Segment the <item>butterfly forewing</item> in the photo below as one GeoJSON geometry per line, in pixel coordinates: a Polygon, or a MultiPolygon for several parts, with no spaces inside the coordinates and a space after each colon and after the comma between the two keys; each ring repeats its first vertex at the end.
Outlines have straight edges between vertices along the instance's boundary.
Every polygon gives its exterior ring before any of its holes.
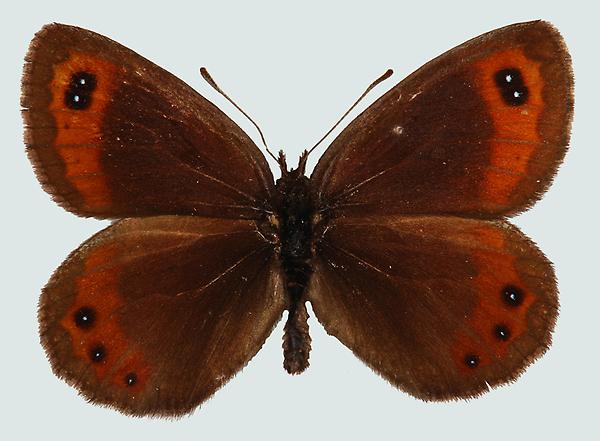
{"type": "Polygon", "coordinates": [[[377,214],[448,214],[472,217],[492,218],[519,212],[534,203],[549,185],[566,151],[569,137],[573,98],[573,82],[569,55],[560,35],[549,23],[539,21],[508,26],[477,37],[449,51],[423,66],[393,88],[355,119],[334,141],[317,164],[312,177],[321,209],[331,216],[377,214]]]}
{"type": "Polygon", "coordinates": [[[206,215],[218,217],[260,218],[268,208],[273,185],[272,175],[264,157],[246,134],[222,112],[182,81],[134,52],[107,38],[90,31],[66,25],[52,24],[44,27],[32,41],[26,60],[22,101],[26,132],[27,151],[46,190],[64,207],[77,214],[102,218],[113,218],[169,214],[206,215]]]}

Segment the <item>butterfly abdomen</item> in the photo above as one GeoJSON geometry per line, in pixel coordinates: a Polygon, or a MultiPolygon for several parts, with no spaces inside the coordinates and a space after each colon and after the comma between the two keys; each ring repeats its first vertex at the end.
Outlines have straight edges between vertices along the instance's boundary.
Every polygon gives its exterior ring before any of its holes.
{"type": "Polygon", "coordinates": [[[312,218],[314,211],[314,205],[310,191],[309,180],[300,168],[292,171],[282,170],[282,178],[278,180],[276,185],[277,195],[277,214],[279,226],[280,249],[279,255],[285,280],[286,293],[288,302],[288,318],[284,330],[284,368],[291,374],[298,374],[302,372],[309,366],[310,338],[307,320],[308,316],[305,305],[306,299],[305,293],[312,273],[311,261],[312,257],[312,245],[313,231],[312,218]]]}

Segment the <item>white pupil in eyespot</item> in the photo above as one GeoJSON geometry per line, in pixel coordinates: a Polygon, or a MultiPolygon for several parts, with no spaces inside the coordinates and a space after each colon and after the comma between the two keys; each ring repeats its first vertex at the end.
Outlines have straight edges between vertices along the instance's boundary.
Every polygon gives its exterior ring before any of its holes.
{"type": "Polygon", "coordinates": [[[80,97],[78,95],[74,95],[73,98],[73,99],[75,102],[79,102],[80,101],[80,97]]]}
{"type": "Polygon", "coordinates": [[[509,83],[512,81],[512,76],[509,74],[507,74],[505,78],[506,82],[509,83]]]}

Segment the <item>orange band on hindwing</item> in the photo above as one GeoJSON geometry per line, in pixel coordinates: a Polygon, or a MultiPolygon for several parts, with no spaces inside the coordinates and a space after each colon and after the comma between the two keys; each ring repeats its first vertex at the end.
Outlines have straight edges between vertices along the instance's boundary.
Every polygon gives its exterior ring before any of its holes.
{"type": "MultiPolygon", "coordinates": [[[[485,173],[481,194],[483,198],[491,204],[505,206],[510,204],[513,191],[518,187],[523,177],[527,173],[530,160],[540,146],[541,140],[537,123],[543,107],[542,91],[544,84],[540,71],[540,64],[527,57],[522,49],[516,48],[496,53],[476,63],[476,84],[485,102],[494,127],[494,137],[488,141],[490,152],[490,163],[485,173]],[[503,80],[508,89],[503,92],[510,92],[510,82],[518,80],[510,73],[519,74],[527,95],[521,104],[518,100],[510,104],[510,95],[504,95],[498,80],[503,80]]],[[[524,91],[515,90],[516,95],[524,91]]]]}
{"type": "Polygon", "coordinates": [[[119,313],[125,304],[119,290],[120,267],[111,262],[118,257],[118,247],[113,243],[90,250],[83,263],[83,273],[74,280],[75,294],[73,302],[61,321],[61,325],[71,335],[73,352],[77,357],[93,367],[98,379],[102,380],[106,378],[112,383],[133,393],[139,390],[147,380],[150,370],[141,352],[131,345],[120,326],[119,313]]]}
{"type": "Polygon", "coordinates": [[[53,79],[49,86],[52,94],[52,100],[49,109],[55,120],[56,134],[53,146],[64,162],[65,168],[65,177],[74,188],[79,192],[88,208],[95,210],[105,207],[111,203],[110,193],[103,173],[101,161],[102,149],[102,123],[107,105],[110,101],[116,87],[117,66],[107,61],[80,52],[71,52],[67,60],[55,66],[53,79]],[[92,85],[90,80],[85,85],[85,79],[94,80],[92,85]],[[84,83],[79,86],[78,81],[84,83]]]}
{"type": "Polygon", "coordinates": [[[472,254],[472,261],[477,270],[475,285],[479,301],[467,319],[465,331],[457,335],[453,348],[453,357],[458,368],[466,374],[478,372],[471,367],[483,367],[491,364],[504,357],[514,341],[527,332],[527,315],[531,306],[535,301],[535,296],[524,283],[517,270],[517,257],[508,252],[505,233],[501,230],[492,227],[477,229],[472,233],[482,248],[472,254]],[[476,366],[469,366],[467,357],[473,357],[476,366]]]}

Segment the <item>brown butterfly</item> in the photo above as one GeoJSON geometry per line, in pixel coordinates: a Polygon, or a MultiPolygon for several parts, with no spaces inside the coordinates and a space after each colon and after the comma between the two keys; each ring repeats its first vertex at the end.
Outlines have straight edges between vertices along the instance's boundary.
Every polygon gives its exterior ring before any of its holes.
{"type": "Polygon", "coordinates": [[[42,292],[39,310],[41,340],[56,374],[78,389],[87,399],[133,415],[181,416],[202,403],[250,361],[287,309],[283,348],[285,370],[296,375],[308,367],[310,344],[305,303],[309,300],[322,326],[393,385],[425,401],[471,398],[512,380],[548,348],[559,306],[553,267],[534,243],[505,219],[532,206],[547,189],[567,149],[573,106],[573,81],[569,54],[558,32],[548,23],[538,21],[507,26],[471,40],[432,60],[390,90],[353,121],[330,145],[310,177],[305,176],[306,151],[296,169],[288,170],[283,152],[277,159],[283,176],[275,182],[264,155],[245,133],[220,110],[174,76],[112,40],[83,29],[59,24],[46,25],[34,38],[25,62],[22,102],[27,150],[43,188],[62,206],[77,215],[120,220],[86,241],[63,262],[42,292]]]}

